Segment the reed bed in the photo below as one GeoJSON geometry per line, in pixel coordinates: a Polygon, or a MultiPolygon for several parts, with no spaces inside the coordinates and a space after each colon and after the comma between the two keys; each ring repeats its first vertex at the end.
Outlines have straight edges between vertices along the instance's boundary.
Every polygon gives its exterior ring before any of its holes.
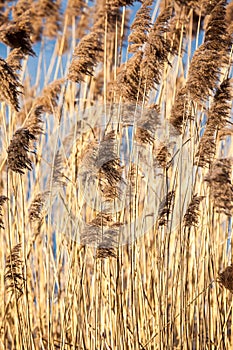
{"type": "Polygon", "coordinates": [[[233,196],[232,162],[233,146],[232,81],[233,3],[225,0],[169,0],[136,2],[132,0],[61,1],[33,0],[2,1],[0,5],[0,267],[0,331],[0,349],[101,349],[105,350],[116,349],[233,349],[233,324],[232,295],[233,291],[232,230],[233,196]]]}

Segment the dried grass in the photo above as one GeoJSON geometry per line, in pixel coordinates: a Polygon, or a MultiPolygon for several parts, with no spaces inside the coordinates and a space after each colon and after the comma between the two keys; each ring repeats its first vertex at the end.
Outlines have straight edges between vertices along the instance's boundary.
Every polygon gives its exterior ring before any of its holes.
{"type": "Polygon", "coordinates": [[[2,275],[0,279],[0,344],[2,349],[176,349],[231,349],[233,345],[232,330],[232,225],[233,203],[232,158],[232,1],[184,0],[152,2],[147,0],[135,5],[134,1],[98,0],[93,3],[80,1],[19,0],[15,2],[0,1],[0,36],[1,40],[0,75],[0,267],[2,275]]]}

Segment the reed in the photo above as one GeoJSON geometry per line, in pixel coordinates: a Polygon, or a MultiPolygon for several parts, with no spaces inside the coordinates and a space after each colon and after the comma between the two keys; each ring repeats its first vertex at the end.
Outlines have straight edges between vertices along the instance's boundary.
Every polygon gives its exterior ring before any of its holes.
{"type": "Polygon", "coordinates": [[[233,325],[232,298],[233,289],[232,244],[233,185],[232,172],[233,133],[232,84],[233,3],[225,1],[143,0],[139,3],[132,0],[60,1],[34,0],[0,1],[0,269],[1,273],[0,284],[0,349],[136,349],[231,349],[233,345],[233,325]]]}

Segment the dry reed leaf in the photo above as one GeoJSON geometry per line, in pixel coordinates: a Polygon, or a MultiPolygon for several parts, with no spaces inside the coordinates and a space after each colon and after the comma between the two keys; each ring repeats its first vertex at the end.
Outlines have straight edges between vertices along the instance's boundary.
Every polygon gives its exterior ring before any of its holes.
{"type": "Polygon", "coordinates": [[[75,31],[75,37],[80,40],[84,37],[89,29],[89,25],[90,19],[89,21],[90,13],[87,9],[86,12],[85,10],[79,20],[78,24],[75,31]]]}
{"type": "Polygon", "coordinates": [[[233,127],[232,125],[228,125],[230,126],[227,126],[221,129],[218,134],[219,140],[223,140],[224,139],[228,136],[232,136],[233,134],[233,127]]]}
{"type": "Polygon", "coordinates": [[[34,101],[35,100],[31,97],[27,98],[24,103],[21,108],[21,109],[17,114],[17,119],[19,123],[20,124],[22,125],[27,117],[31,112],[33,107],[34,101]]]}
{"type": "Polygon", "coordinates": [[[64,35],[64,34],[58,36],[57,41],[56,51],[58,56],[63,55],[68,52],[68,51],[70,47],[70,38],[71,34],[69,28],[64,35]]]}

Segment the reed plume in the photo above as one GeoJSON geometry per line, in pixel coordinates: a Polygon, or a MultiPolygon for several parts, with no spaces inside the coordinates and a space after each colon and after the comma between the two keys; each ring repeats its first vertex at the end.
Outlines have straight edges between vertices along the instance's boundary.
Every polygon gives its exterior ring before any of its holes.
{"type": "Polygon", "coordinates": [[[107,212],[103,212],[103,211],[99,213],[98,213],[96,217],[91,221],[92,224],[98,226],[110,226],[113,222],[113,218],[111,214],[107,212]]]}
{"type": "Polygon", "coordinates": [[[203,167],[207,164],[211,164],[215,155],[216,151],[216,142],[217,136],[219,131],[226,126],[227,121],[230,117],[231,106],[232,92],[232,88],[230,84],[230,79],[224,80],[216,91],[211,107],[208,113],[208,117],[204,134],[201,139],[199,144],[199,148],[197,154],[196,154],[198,166],[203,167]]]}
{"type": "Polygon", "coordinates": [[[121,226],[118,222],[114,222],[110,213],[101,212],[97,214],[96,218],[87,224],[85,226],[81,233],[81,244],[86,245],[91,245],[96,247],[96,258],[116,257],[116,250],[119,234],[119,227],[121,226]]]}
{"type": "Polygon", "coordinates": [[[21,175],[25,173],[25,169],[32,170],[32,162],[28,155],[30,143],[33,140],[35,140],[35,136],[27,129],[25,128],[19,128],[14,134],[9,146],[7,150],[8,156],[8,168],[15,172],[19,173],[21,175]]]}
{"type": "Polygon", "coordinates": [[[228,3],[226,9],[226,16],[227,26],[228,24],[227,28],[228,32],[232,37],[233,33],[233,3],[232,1],[228,3]]]}
{"type": "Polygon", "coordinates": [[[116,139],[116,135],[114,130],[110,131],[111,132],[106,132],[99,143],[93,142],[86,147],[83,152],[82,159],[82,164],[80,168],[80,172],[85,183],[85,186],[90,184],[91,182],[95,182],[98,188],[106,200],[112,200],[115,198],[120,198],[122,180],[123,182],[122,173],[123,169],[120,163],[120,160],[116,153],[117,147],[116,139]]]}
{"type": "Polygon", "coordinates": [[[221,71],[221,68],[228,64],[229,59],[228,56],[230,48],[230,39],[227,30],[227,26],[225,17],[226,11],[225,9],[226,1],[222,0],[213,8],[210,14],[207,25],[204,42],[195,52],[190,65],[186,86],[191,98],[201,104],[205,102],[208,98],[210,93],[213,93],[218,83],[221,71]]]}
{"type": "Polygon", "coordinates": [[[105,231],[104,232],[104,236],[101,241],[98,245],[96,251],[96,259],[116,258],[117,256],[117,242],[119,235],[119,228],[112,227],[105,231]]]}
{"type": "Polygon", "coordinates": [[[179,135],[180,133],[181,135],[184,122],[186,122],[189,117],[188,108],[188,99],[186,86],[183,86],[178,90],[176,94],[175,101],[172,107],[170,116],[169,121],[174,128],[179,135]]]}
{"type": "Polygon", "coordinates": [[[0,40],[5,44],[12,48],[19,48],[22,54],[25,55],[30,55],[34,57],[35,53],[32,48],[32,43],[30,37],[31,31],[32,29],[30,19],[30,11],[27,11],[17,18],[16,22],[10,22],[5,25],[2,26],[0,32],[0,40]]]}
{"type": "Polygon", "coordinates": [[[8,199],[9,198],[3,195],[0,195],[0,230],[2,227],[2,229],[6,228],[4,226],[4,222],[2,218],[3,217],[2,210],[3,205],[8,199]]]}
{"type": "Polygon", "coordinates": [[[171,152],[170,154],[169,147],[164,143],[160,143],[159,147],[155,147],[155,145],[153,145],[154,167],[161,167],[165,169],[168,165],[169,161],[171,157],[171,152]]]}
{"type": "Polygon", "coordinates": [[[113,11],[116,7],[117,8],[125,6],[129,6],[134,5],[132,4],[136,1],[134,0],[108,0],[107,3],[113,11]]]}
{"type": "Polygon", "coordinates": [[[200,6],[202,10],[204,14],[205,15],[209,15],[210,13],[219,2],[219,0],[215,0],[211,1],[207,0],[202,0],[200,4],[199,2],[199,8],[200,6]]]}
{"type": "Polygon", "coordinates": [[[142,102],[147,96],[149,92],[154,86],[155,84],[159,84],[165,63],[169,63],[168,56],[173,53],[171,49],[171,42],[165,35],[169,30],[169,22],[172,17],[173,12],[172,7],[168,7],[158,16],[153,27],[149,31],[144,50],[138,50],[126,63],[121,66],[117,79],[116,88],[118,95],[122,97],[126,101],[130,102],[135,101],[142,102]]]}
{"type": "Polygon", "coordinates": [[[6,59],[7,64],[10,66],[15,73],[16,75],[16,71],[20,71],[22,68],[21,64],[21,60],[24,58],[24,54],[22,54],[22,52],[20,48],[14,48],[9,54],[6,59]]]}
{"type": "Polygon", "coordinates": [[[173,16],[173,8],[169,6],[159,14],[156,20],[154,25],[149,32],[147,41],[145,46],[144,55],[140,66],[143,76],[142,80],[145,87],[146,92],[147,92],[156,85],[160,84],[161,77],[166,63],[170,65],[169,56],[170,55],[174,54],[171,41],[167,35],[170,29],[170,21],[173,16]]]}
{"type": "Polygon", "coordinates": [[[143,44],[147,41],[147,34],[149,30],[151,27],[151,20],[150,11],[151,13],[152,0],[144,0],[140,8],[137,12],[134,20],[131,26],[131,30],[130,34],[128,38],[128,42],[130,43],[129,48],[129,52],[134,52],[142,48],[143,44]]]}
{"type": "Polygon", "coordinates": [[[189,228],[193,226],[196,227],[198,226],[200,212],[199,207],[201,202],[204,198],[204,196],[199,196],[196,194],[195,193],[192,197],[191,201],[184,216],[183,223],[184,221],[184,226],[189,228]]]}
{"type": "Polygon", "coordinates": [[[205,182],[206,181],[210,187],[210,194],[213,201],[213,204],[217,212],[223,213],[228,216],[232,216],[233,202],[233,185],[231,181],[231,173],[232,169],[230,160],[226,158],[221,158],[223,159],[218,159],[214,162],[213,162],[208,174],[205,178],[205,182]]]}
{"type": "Polygon", "coordinates": [[[86,224],[84,229],[82,230],[80,240],[81,245],[97,245],[99,242],[101,238],[101,235],[102,231],[101,226],[94,224],[93,226],[91,222],[87,224],[86,224]]]}
{"type": "MultiPolygon", "coordinates": [[[[9,10],[4,13],[0,13],[0,27],[1,29],[2,25],[7,24],[9,20],[8,18],[9,10]]],[[[0,10],[1,8],[1,3],[0,5],[0,10]]]]}
{"type": "Polygon", "coordinates": [[[226,267],[219,275],[217,279],[217,280],[221,285],[227,289],[232,293],[233,293],[233,268],[232,263],[231,265],[226,267]]]}
{"type": "Polygon", "coordinates": [[[200,141],[196,155],[196,164],[200,167],[204,167],[207,165],[212,163],[216,153],[216,126],[213,120],[209,119],[208,119],[204,133],[200,141]]]}
{"type": "Polygon", "coordinates": [[[44,14],[41,11],[41,9],[40,2],[36,2],[32,0],[27,1],[23,0],[19,0],[13,7],[12,11],[12,15],[14,22],[17,22],[18,20],[24,13],[29,12],[30,14],[30,27],[31,25],[30,36],[31,42],[34,43],[38,41],[41,41],[43,28],[42,29],[43,23],[43,18],[44,14]]]}
{"type": "Polygon", "coordinates": [[[111,1],[107,0],[97,0],[94,8],[93,9],[93,23],[92,32],[97,32],[101,33],[102,39],[105,38],[103,45],[105,52],[106,57],[108,57],[108,63],[110,75],[110,79],[113,79],[113,70],[117,62],[115,62],[115,53],[119,46],[121,46],[123,41],[125,38],[126,30],[124,29],[122,33],[122,21],[126,22],[125,23],[125,27],[127,27],[128,14],[128,10],[125,11],[124,18],[123,16],[123,12],[120,5],[119,6],[115,3],[111,1]]]}
{"type": "Polygon", "coordinates": [[[161,226],[167,225],[169,217],[169,216],[171,212],[175,197],[175,190],[174,192],[173,190],[168,192],[161,202],[159,206],[158,215],[158,225],[161,226]]]}
{"type": "Polygon", "coordinates": [[[102,238],[102,228],[105,227],[110,227],[113,223],[113,219],[111,214],[103,211],[98,213],[96,217],[88,223],[82,232],[81,236],[81,240],[82,244],[86,245],[87,244],[96,244],[100,242],[102,238]]]}
{"type": "Polygon", "coordinates": [[[224,80],[216,90],[213,101],[209,113],[209,118],[216,124],[216,128],[219,130],[224,127],[225,127],[227,122],[230,118],[231,105],[232,99],[232,87],[231,80],[227,78],[227,79],[224,80]]]}
{"type": "Polygon", "coordinates": [[[52,170],[52,187],[54,191],[54,192],[59,188],[65,185],[66,181],[65,182],[64,169],[64,163],[62,155],[61,156],[60,152],[57,152],[55,156],[54,162],[52,170]]]}
{"type": "Polygon", "coordinates": [[[34,110],[40,108],[45,112],[51,114],[55,112],[58,105],[58,101],[61,93],[62,87],[66,79],[62,78],[56,80],[52,82],[42,90],[41,95],[42,96],[37,97],[34,102],[34,110]]]}
{"type": "Polygon", "coordinates": [[[47,191],[39,193],[34,197],[34,198],[30,206],[28,211],[29,215],[29,219],[31,223],[36,222],[41,222],[43,218],[43,212],[45,205],[46,202],[48,198],[49,192],[47,191]]]}
{"type": "Polygon", "coordinates": [[[159,115],[160,111],[159,106],[154,104],[145,109],[142,116],[137,123],[137,126],[135,136],[135,140],[140,143],[147,144],[153,144],[154,142],[154,137],[156,130],[156,129],[159,125],[159,115]]]}
{"type": "Polygon", "coordinates": [[[21,256],[21,242],[13,247],[10,253],[7,257],[6,260],[4,277],[4,281],[6,285],[6,291],[9,292],[14,293],[17,300],[23,295],[24,286],[24,282],[25,280],[23,276],[23,266],[21,256]]]}
{"type": "Polygon", "coordinates": [[[115,198],[120,198],[121,191],[122,171],[123,170],[120,163],[120,160],[116,153],[116,136],[115,131],[110,131],[105,134],[99,145],[96,161],[98,172],[99,189],[100,189],[103,195],[107,200],[111,200],[115,198]]]}
{"type": "Polygon", "coordinates": [[[106,248],[104,242],[104,246],[103,248],[101,244],[100,244],[97,249],[96,252],[96,259],[104,259],[112,257],[110,258],[116,258],[117,256],[115,249],[110,247],[106,248]]]}
{"type": "Polygon", "coordinates": [[[19,96],[21,92],[22,88],[22,86],[19,81],[17,75],[12,68],[4,59],[0,58],[0,100],[6,101],[8,103],[17,111],[19,111],[19,96]]]}
{"type": "Polygon", "coordinates": [[[58,105],[62,89],[65,79],[61,78],[62,79],[57,79],[52,82],[42,89],[39,96],[34,97],[34,92],[32,88],[30,92],[33,97],[30,96],[26,101],[18,115],[19,120],[25,120],[26,119],[25,126],[31,130],[35,130],[38,135],[43,132],[42,123],[42,113],[56,114],[58,109],[58,105]]]}
{"type": "Polygon", "coordinates": [[[52,38],[56,38],[58,34],[61,29],[61,22],[60,7],[60,3],[58,2],[47,0],[39,0],[41,15],[42,18],[45,18],[45,22],[43,30],[43,34],[45,37],[52,38]]]}
{"type": "MultiPolygon", "coordinates": [[[[17,20],[29,10],[32,9],[33,5],[35,5],[35,2],[32,0],[18,0],[14,5],[12,8],[12,17],[15,23],[17,20]]],[[[32,20],[32,13],[30,13],[30,17],[32,20]]]]}
{"type": "Polygon", "coordinates": [[[84,80],[86,75],[93,76],[94,70],[100,60],[102,56],[103,50],[102,34],[99,32],[92,32],[83,37],[83,38],[76,47],[74,51],[73,58],[69,70],[68,79],[74,82],[79,82],[84,80]]]}
{"type": "Polygon", "coordinates": [[[144,88],[142,84],[141,73],[140,68],[143,55],[143,51],[137,51],[127,62],[127,63],[122,65],[119,72],[115,86],[117,94],[122,97],[123,101],[131,102],[142,101],[145,95],[144,88]]]}
{"type": "Polygon", "coordinates": [[[69,24],[73,23],[71,21],[72,17],[80,17],[83,13],[87,6],[86,2],[83,0],[68,0],[66,9],[65,14],[66,14],[68,18],[68,22],[69,24]]]}
{"type": "Polygon", "coordinates": [[[111,1],[105,0],[100,0],[96,2],[96,5],[94,9],[93,20],[93,31],[100,31],[104,36],[105,30],[105,22],[107,19],[107,40],[111,40],[111,38],[116,31],[116,23],[121,23],[122,17],[122,11],[119,6],[117,6],[113,5],[111,1]]]}
{"type": "Polygon", "coordinates": [[[44,111],[44,106],[42,105],[35,105],[37,106],[33,107],[29,113],[28,119],[26,121],[25,126],[29,131],[33,136],[34,134],[35,139],[38,139],[39,135],[41,135],[43,132],[43,125],[42,114],[44,111]]]}
{"type": "Polygon", "coordinates": [[[30,224],[33,229],[34,235],[31,240],[31,249],[30,249],[28,254],[30,254],[32,247],[33,244],[36,238],[39,234],[40,233],[43,222],[46,212],[46,204],[48,200],[50,191],[44,191],[39,193],[33,198],[33,199],[28,210],[28,215],[30,224]]]}

